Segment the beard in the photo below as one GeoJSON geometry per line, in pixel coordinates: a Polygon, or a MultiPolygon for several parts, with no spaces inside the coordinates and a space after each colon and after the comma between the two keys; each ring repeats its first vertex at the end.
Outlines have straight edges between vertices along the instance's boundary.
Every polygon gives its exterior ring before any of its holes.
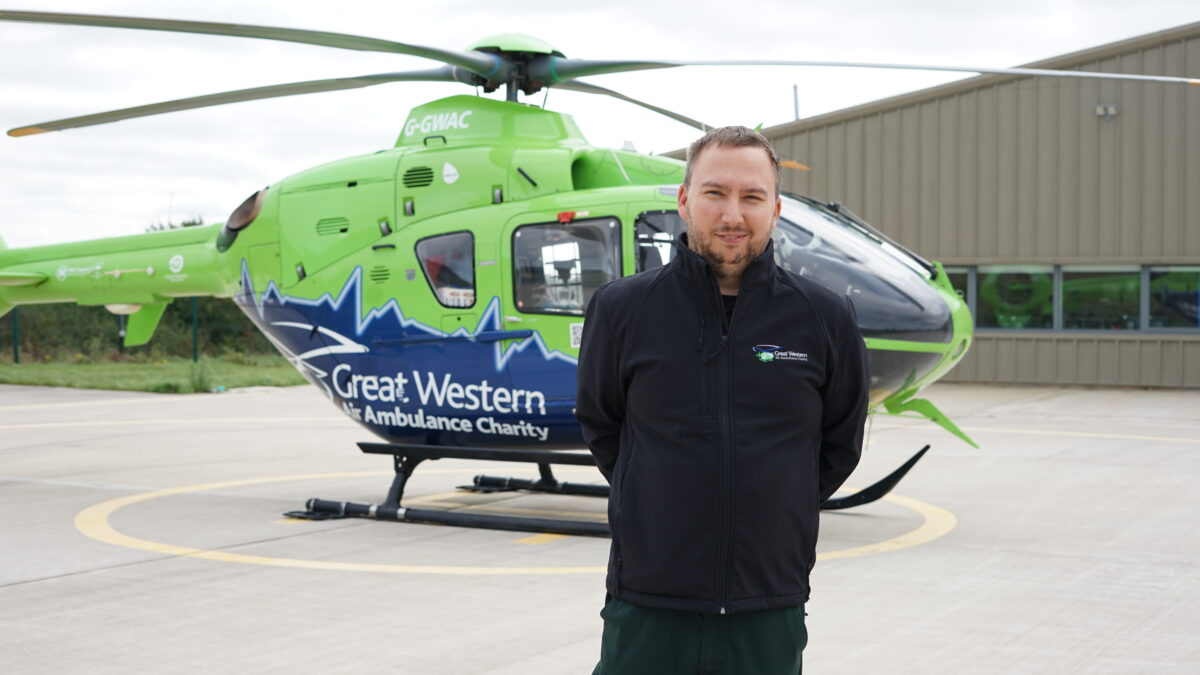
{"type": "Polygon", "coordinates": [[[740,281],[749,263],[766,249],[766,242],[756,251],[748,233],[743,246],[731,251],[715,236],[719,233],[724,234],[743,234],[738,230],[718,230],[711,233],[706,237],[696,237],[691,222],[685,221],[688,227],[688,247],[702,257],[712,268],[718,280],[740,281]]]}

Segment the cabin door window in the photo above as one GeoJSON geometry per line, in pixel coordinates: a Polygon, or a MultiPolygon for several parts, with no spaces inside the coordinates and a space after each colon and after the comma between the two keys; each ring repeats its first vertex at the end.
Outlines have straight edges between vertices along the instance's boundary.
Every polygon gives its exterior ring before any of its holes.
{"type": "Polygon", "coordinates": [[[475,283],[474,240],[470,232],[464,231],[434,236],[420,240],[416,245],[416,254],[429,286],[440,304],[453,308],[469,308],[474,306],[476,294],[475,283]]]}
{"type": "Polygon", "coordinates": [[[615,217],[574,222],[525,225],[516,229],[512,240],[514,268],[513,272],[514,304],[518,312],[582,316],[589,300],[597,287],[621,276],[620,243],[620,223],[615,217]]]}

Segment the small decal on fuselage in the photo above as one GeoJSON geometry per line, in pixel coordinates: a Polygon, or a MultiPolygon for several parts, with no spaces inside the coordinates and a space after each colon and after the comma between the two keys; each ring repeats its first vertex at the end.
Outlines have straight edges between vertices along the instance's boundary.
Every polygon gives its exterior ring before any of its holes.
{"type": "Polygon", "coordinates": [[[91,266],[85,267],[72,267],[65,265],[60,265],[56,273],[56,278],[60,281],[64,281],[71,277],[91,277],[95,279],[99,279],[101,275],[101,271],[103,267],[103,262],[91,266]]]}
{"type": "Polygon", "coordinates": [[[171,274],[166,275],[166,279],[172,282],[181,282],[187,279],[187,275],[182,273],[185,266],[185,260],[183,254],[176,254],[169,259],[168,264],[168,268],[171,274]]]}

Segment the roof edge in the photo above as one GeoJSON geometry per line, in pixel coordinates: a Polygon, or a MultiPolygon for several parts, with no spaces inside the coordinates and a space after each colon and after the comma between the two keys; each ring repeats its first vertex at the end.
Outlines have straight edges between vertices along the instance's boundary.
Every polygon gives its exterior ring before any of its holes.
{"type": "MultiPolygon", "coordinates": [[[[877,100],[762,129],[762,133],[769,138],[779,137],[912,104],[956,94],[971,90],[1031,77],[1025,75],[983,74],[877,100]]],[[[1014,67],[1063,70],[1145,48],[1200,36],[1200,21],[1117,41],[1036,61],[1014,67]]]]}

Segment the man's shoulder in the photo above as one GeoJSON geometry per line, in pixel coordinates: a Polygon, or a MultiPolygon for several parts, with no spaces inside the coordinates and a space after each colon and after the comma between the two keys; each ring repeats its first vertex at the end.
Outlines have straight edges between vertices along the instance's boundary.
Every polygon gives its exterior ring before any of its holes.
{"type": "Polygon", "coordinates": [[[667,268],[661,267],[610,281],[603,284],[597,288],[596,294],[602,296],[604,304],[613,303],[626,303],[636,301],[646,293],[663,276],[670,273],[667,268]]]}

